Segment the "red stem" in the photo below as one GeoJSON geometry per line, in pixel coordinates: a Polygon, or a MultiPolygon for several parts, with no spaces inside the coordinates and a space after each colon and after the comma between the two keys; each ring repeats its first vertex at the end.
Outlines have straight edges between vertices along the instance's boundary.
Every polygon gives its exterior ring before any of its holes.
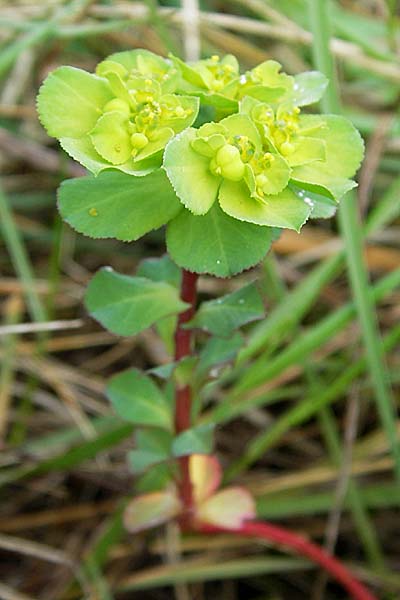
{"type": "Polygon", "coordinates": [[[314,562],[318,564],[343,586],[354,600],[377,600],[377,597],[372,594],[366,587],[353,577],[349,570],[339,561],[317,545],[298,535],[285,529],[266,522],[258,522],[254,521],[245,523],[238,529],[232,529],[203,524],[199,530],[205,533],[219,532],[230,533],[254,537],[276,543],[285,547],[302,556],[308,557],[314,562]]]}
{"type": "MultiPolygon", "coordinates": [[[[190,321],[195,311],[197,274],[182,269],[182,275],[181,292],[180,296],[183,301],[191,305],[188,309],[179,315],[175,335],[175,361],[178,361],[185,357],[190,355],[192,351],[192,330],[181,327],[186,323],[190,321]]],[[[183,528],[187,528],[190,523],[193,510],[193,497],[189,471],[189,457],[186,456],[179,459],[180,469],[179,493],[183,507],[183,513],[180,521],[183,528]]],[[[191,415],[192,393],[190,385],[176,388],[175,419],[175,432],[178,434],[191,427],[191,415]]]]}
{"type": "MultiPolygon", "coordinates": [[[[255,521],[244,523],[239,530],[209,525],[201,525],[200,530],[205,533],[213,533],[222,532],[254,537],[276,543],[285,547],[302,556],[308,557],[314,562],[318,564],[346,589],[354,600],[378,600],[367,588],[354,578],[344,565],[317,545],[298,535],[283,528],[268,523],[255,521]]],[[[183,328],[184,324],[191,320],[195,311],[197,274],[183,270],[180,296],[183,301],[190,304],[190,308],[179,315],[175,334],[175,360],[178,361],[192,353],[192,330],[183,328]]],[[[192,488],[189,470],[189,457],[183,457],[179,459],[180,469],[180,477],[178,485],[179,493],[183,508],[180,524],[183,529],[188,530],[192,528],[192,519],[194,510],[192,488]]],[[[176,388],[175,421],[175,430],[177,434],[191,427],[191,418],[192,391],[190,384],[176,388]]]]}

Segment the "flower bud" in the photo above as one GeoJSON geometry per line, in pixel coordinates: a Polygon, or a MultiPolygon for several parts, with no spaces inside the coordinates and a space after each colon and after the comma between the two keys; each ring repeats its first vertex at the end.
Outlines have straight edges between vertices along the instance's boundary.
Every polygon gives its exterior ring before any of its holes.
{"type": "Polygon", "coordinates": [[[149,142],[147,136],[142,133],[133,133],[130,139],[132,145],[135,150],[140,150],[144,148],[148,143],[149,142]]]}
{"type": "Polygon", "coordinates": [[[280,151],[283,156],[288,156],[292,154],[295,150],[295,148],[293,144],[287,141],[280,146],[280,151]]]}
{"type": "Polygon", "coordinates": [[[266,175],[264,174],[260,174],[255,177],[256,185],[256,186],[262,189],[268,182],[268,179],[266,175]]]}
{"type": "Polygon", "coordinates": [[[243,178],[245,170],[245,166],[240,156],[240,152],[238,148],[230,144],[227,144],[218,150],[215,159],[215,163],[220,169],[221,175],[227,179],[234,181],[239,181],[243,178]]]}

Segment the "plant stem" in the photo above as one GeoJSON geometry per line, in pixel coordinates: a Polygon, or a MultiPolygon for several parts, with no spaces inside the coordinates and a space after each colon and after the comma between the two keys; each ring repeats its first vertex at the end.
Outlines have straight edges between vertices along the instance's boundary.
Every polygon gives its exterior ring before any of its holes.
{"type": "Polygon", "coordinates": [[[230,533],[247,536],[255,537],[270,542],[274,542],[310,559],[321,566],[338,582],[345,588],[354,600],[378,600],[364,585],[354,578],[344,565],[317,545],[298,535],[285,529],[266,522],[260,522],[254,521],[243,524],[239,529],[233,529],[208,525],[202,525],[200,530],[204,533],[230,533]]]}
{"type": "MultiPolygon", "coordinates": [[[[180,314],[178,318],[175,334],[175,361],[178,361],[190,355],[192,351],[192,331],[189,329],[184,329],[183,325],[191,320],[195,311],[196,295],[196,286],[198,275],[183,269],[182,274],[181,291],[180,296],[183,301],[191,305],[188,309],[180,314]]],[[[189,456],[184,456],[179,459],[180,471],[180,478],[178,486],[180,498],[183,506],[182,516],[180,521],[182,528],[187,528],[190,522],[193,508],[192,485],[190,480],[189,465],[189,456]]],[[[181,385],[177,382],[175,402],[175,432],[178,434],[190,428],[191,422],[192,388],[189,384],[181,385]]]]}

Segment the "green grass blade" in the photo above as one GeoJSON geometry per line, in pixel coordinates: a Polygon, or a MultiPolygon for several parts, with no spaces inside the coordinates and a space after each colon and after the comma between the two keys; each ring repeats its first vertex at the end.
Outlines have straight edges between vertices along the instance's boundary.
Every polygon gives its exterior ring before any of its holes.
{"type": "MultiPolygon", "coordinates": [[[[384,554],[380,545],[378,537],[372,521],[369,516],[365,503],[363,494],[358,485],[350,476],[348,483],[345,501],[350,507],[358,534],[370,563],[372,567],[378,570],[385,570],[384,554]]],[[[344,457],[342,450],[341,443],[334,415],[330,407],[323,407],[319,414],[319,418],[329,452],[333,463],[336,467],[340,468],[343,463],[344,457]]],[[[318,385],[320,393],[323,389],[322,385],[318,385]]]]}
{"type": "MultiPolygon", "coordinates": [[[[267,430],[252,440],[242,457],[225,472],[225,479],[230,480],[252,464],[270,448],[275,445],[288,430],[303,423],[312,417],[322,408],[333,402],[345,392],[356,377],[360,376],[367,367],[367,360],[363,357],[345,370],[340,377],[336,378],[327,388],[324,392],[312,395],[288,410],[267,430]]],[[[391,350],[398,342],[400,338],[400,324],[390,332],[383,342],[386,351],[391,350]]],[[[251,404],[255,404],[254,399],[251,404]]]]}
{"type": "MultiPolygon", "coordinates": [[[[347,194],[341,204],[338,215],[341,232],[344,240],[348,272],[362,332],[370,374],[375,393],[376,400],[381,420],[390,444],[393,457],[396,476],[400,483],[400,446],[396,432],[396,414],[382,348],[374,305],[368,294],[369,283],[367,270],[363,258],[363,247],[360,223],[354,194],[347,194]]],[[[329,23],[329,2],[325,0],[309,0],[309,13],[311,28],[314,37],[313,52],[315,67],[324,73],[330,79],[330,83],[322,102],[324,112],[340,112],[340,104],[335,74],[335,67],[333,57],[329,47],[331,35],[329,23]]]]}
{"type": "Polygon", "coordinates": [[[0,227],[15,270],[22,282],[24,291],[26,298],[28,307],[32,320],[42,322],[47,320],[46,312],[35,287],[35,282],[32,268],[28,256],[8,205],[8,200],[0,188],[0,227]]]}

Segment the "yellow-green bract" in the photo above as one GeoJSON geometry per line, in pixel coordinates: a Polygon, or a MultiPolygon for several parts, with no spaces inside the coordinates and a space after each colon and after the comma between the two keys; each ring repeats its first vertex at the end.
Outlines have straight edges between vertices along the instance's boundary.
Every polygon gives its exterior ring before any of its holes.
{"type": "Polygon", "coordinates": [[[319,101],[328,82],[318,71],[291,76],[283,73],[279,63],[269,60],[242,74],[235,56],[215,56],[189,64],[173,56],[163,58],[145,50],[133,50],[112,55],[98,65],[95,75],[72,67],[60,67],[48,76],[38,95],[39,116],[50,135],[59,139],[63,148],[94,175],[62,186],[58,200],[62,214],[72,227],[91,237],[113,237],[129,241],[167,223],[167,247],[175,262],[189,270],[228,277],[254,265],[264,256],[279,229],[288,228],[299,231],[307,219],[332,216],[341,197],[356,184],[352,179],[363,157],[363,143],[359,134],[349,121],[340,116],[306,114],[303,107],[319,101]],[[213,119],[205,124],[203,105],[213,119]]]}
{"type": "Polygon", "coordinates": [[[166,144],[173,136],[193,123],[198,113],[199,101],[196,97],[174,94],[180,77],[177,69],[169,62],[145,50],[136,50],[114,54],[99,64],[94,75],[73,67],[60,67],[50,74],[42,86],[38,96],[38,110],[40,119],[50,135],[59,139],[64,149],[72,156],[95,174],[107,168],[113,167],[127,173],[147,172],[160,162],[162,151],[166,144]]]}

